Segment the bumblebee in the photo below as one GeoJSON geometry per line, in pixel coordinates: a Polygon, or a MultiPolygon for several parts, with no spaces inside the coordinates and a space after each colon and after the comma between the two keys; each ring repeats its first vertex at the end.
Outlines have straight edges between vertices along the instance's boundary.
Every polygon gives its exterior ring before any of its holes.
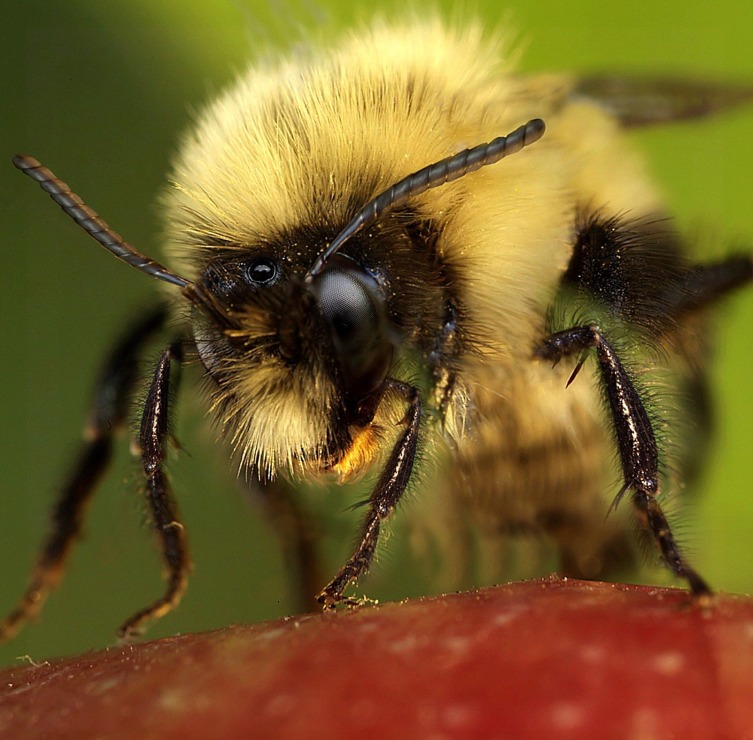
{"type": "Polygon", "coordinates": [[[60,576],[137,384],[137,361],[154,335],[171,334],[148,383],[137,439],[146,498],[167,571],[164,595],[125,621],[118,634],[128,640],[177,605],[185,591],[190,564],[186,534],[164,467],[178,366],[194,360],[206,379],[210,412],[245,476],[259,481],[279,529],[289,540],[303,603],[312,596],[326,608],[356,601],[349,592],[374,561],[384,523],[399,514],[406,490],[437,505],[436,527],[452,538],[466,515],[493,538],[521,531],[543,533],[557,546],[563,574],[601,578],[630,557],[623,529],[605,514],[625,498],[667,564],[698,598],[711,590],[681,551],[660,503],[661,493],[692,473],[708,411],[706,387],[707,312],[719,299],[751,279],[753,264],[747,254],[704,265],[694,264],[667,220],[665,207],[624,134],[626,128],[703,116],[745,100],[748,89],[679,81],[516,74],[505,61],[503,50],[472,24],[459,30],[431,20],[400,25],[377,24],[330,47],[253,68],[205,110],[184,140],[163,199],[167,222],[164,264],[143,254],[117,234],[55,175],[30,156],[13,158],[89,234],[117,257],[167,285],[166,305],[137,320],[106,360],[87,425],[86,443],[54,510],[52,527],[22,600],[0,627],[0,637],[9,637],[39,609],[60,576]],[[376,470],[354,550],[341,569],[316,586],[316,543],[290,492],[301,478],[346,482],[376,470]],[[666,377],[677,412],[676,433],[664,435],[663,401],[646,378],[653,372],[666,377]],[[611,491],[610,460],[616,453],[622,482],[611,491]],[[427,470],[419,479],[415,462],[421,457],[427,470]]]}

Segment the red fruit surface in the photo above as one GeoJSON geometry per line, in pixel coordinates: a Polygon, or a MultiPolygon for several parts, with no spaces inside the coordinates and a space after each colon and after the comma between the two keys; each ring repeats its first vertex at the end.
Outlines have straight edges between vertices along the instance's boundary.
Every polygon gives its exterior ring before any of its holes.
{"type": "Polygon", "coordinates": [[[298,618],[159,640],[0,673],[0,735],[4,738],[102,737],[175,738],[445,737],[586,738],[753,738],[753,599],[718,595],[707,608],[692,602],[685,591],[587,582],[551,578],[474,592],[298,618]]]}

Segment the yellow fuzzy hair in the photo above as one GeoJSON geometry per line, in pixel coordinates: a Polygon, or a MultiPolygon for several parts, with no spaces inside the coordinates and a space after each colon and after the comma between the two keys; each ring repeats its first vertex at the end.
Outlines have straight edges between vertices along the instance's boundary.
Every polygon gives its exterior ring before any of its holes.
{"type": "MultiPolygon", "coordinates": [[[[590,103],[570,101],[568,77],[517,75],[506,62],[507,50],[486,38],[478,25],[451,30],[437,20],[398,25],[378,24],[341,39],[330,48],[312,48],[307,54],[253,67],[201,115],[174,165],[175,186],[167,197],[169,224],[167,247],[173,266],[188,278],[195,278],[194,247],[217,238],[248,251],[265,245],[277,234],[313,222],[338,230],[353,216],[352,192],[367,190],[372,197],[410,173],[454,153],[509,132],[535,116],[546,120],[547,132],[541,141],[508,159],[413,199],[410,207],[439,225],[438,253],[460,278],[467,333],[477,344],[463,360],[465,366],[446,421],[449,432],[458,439],[474,402],[474,386],[502,389],[508,370],[529,359],[535,338],[542,335],[545,312],[570,257],[575,209],[587,203],[608,215],[626,213],[639,216],[661,210],[638,161],[606,114],[590,103]]],[[[238,401],[222,422],[245,458],[271,474],[293,471],[304,460],[317,461],[326,431],[326,406],[334,390],[325,386],[309,393],[294,377],[280,390],[277,367],[264,367],[237,384],[238,401]]]]}

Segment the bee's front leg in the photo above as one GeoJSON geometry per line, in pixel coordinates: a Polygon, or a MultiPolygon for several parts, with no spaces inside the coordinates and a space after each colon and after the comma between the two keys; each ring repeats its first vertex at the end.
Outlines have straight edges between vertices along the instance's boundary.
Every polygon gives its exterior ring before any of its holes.
{"type": "Polygon", "coordinates": [[[169,432],[168,419],[172,392],[170,386],[171,368],[182,361],[182,347],[180,342],[174,342],[163,352],[157,365],[146,400],[140,428],[139,443],[143,468],[146,479],[145,493],[161,548],[167,575],[167,585],[163,596],[129,618],[118,630],[118,636],[125,642],[141,634],[144,625],[150,621],[162,617],[177,606],[185,590],[191,565],[183,523],[172,495],[168,478],[163,468],[163,463],[166,457],[169,432]]]}
{"type": "Polygon", "coordinates": [[[347,587],[367,571],[373,559],[378,540],[381,524],[395,509],[410,480],[417,451],[421,413],[421,405],[417,389],[407,384],[393,380],[387,380],[388,386],[402,394],[409,404],[404,420],[405,429],[393,448],[386,466],[369,500],[369,510],[364,520],[356,550],[328,585],[319,593],[318,600],[325,609],[333,609],[339,602],[353,605],[359,603],[342,595],[347,587]]]}

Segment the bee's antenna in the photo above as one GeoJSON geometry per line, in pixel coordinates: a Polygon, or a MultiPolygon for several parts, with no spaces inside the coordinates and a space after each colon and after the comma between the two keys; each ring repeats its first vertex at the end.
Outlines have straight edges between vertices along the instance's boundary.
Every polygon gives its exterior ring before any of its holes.
{"type": "Polygon", "coordinates": [[[63,210],[69,216],[94,239],[117,257],[139,270],[184,289],[190,285],[190,281],[177,275],[161,264],[141,253],[114,231],[62,181],[33,157],[16,154],[11,161],[22,172],[37,182],[63,210]]]}
{"type": "Polygon", "coordinates": [[[409,175],[380,194],[361,209],[317,259],[304,280],[309,283],[322,272],[328,260],[354,235],[373,224],[384,215],[409,199],[426,191],[457,179],[480,168],[494,163],[509,155],[517,152],[540,139],[545,132],[545,122],[540,119],[533,119],[507,135],[450,156],[409,175]]]}

